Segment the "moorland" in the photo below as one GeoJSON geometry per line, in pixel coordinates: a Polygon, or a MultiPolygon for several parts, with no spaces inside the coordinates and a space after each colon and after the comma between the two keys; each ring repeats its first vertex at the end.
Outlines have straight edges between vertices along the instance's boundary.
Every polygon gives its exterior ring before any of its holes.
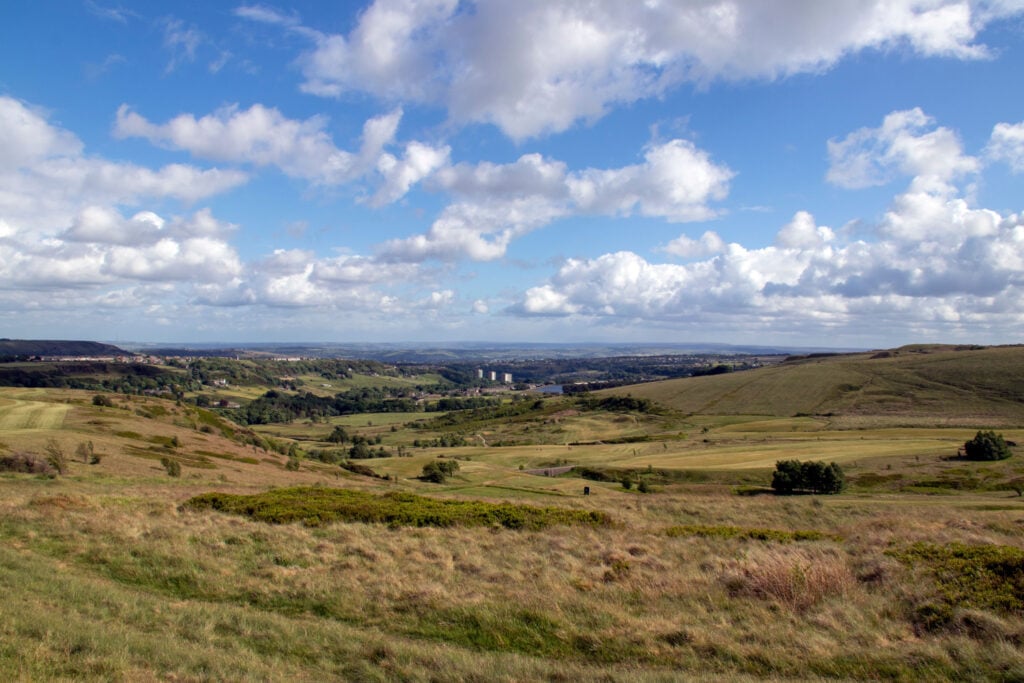
{"type": "Polygon", "coordinates": [[[39,473],[0,473],[0,677],[9,680],[756,680],[1021,680],[1024,674],[1024,462],[1018,448],[1005,460],[976,462],[961,458],[962,445],[980,430],[995,430],[1013,445],[1024,439],[1024,348],[923,345],[870,353],[796,356],[744,369],[561,395],[475,381],[439,368],[353,360],[172,359],[140,368],[104,363],[0,363],[0,399],[0,461],[34,461],[39,473]],[[778,460],[836,462],[845,474],[846,488],[837,495],[775,495],[769,483],[778,460]]]}

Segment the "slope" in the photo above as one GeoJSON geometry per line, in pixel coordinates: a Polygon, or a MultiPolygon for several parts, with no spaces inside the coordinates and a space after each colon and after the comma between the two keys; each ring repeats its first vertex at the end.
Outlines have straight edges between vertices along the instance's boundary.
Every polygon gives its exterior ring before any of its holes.
{"type": "MultiPolygon", "coordinates": [[[[1024,347],[965,348],[942,346],[925,346],[875,353],[796,358],[776,366],[738,373],[664,381],[627,388],[631,395],[652,400],[688,414],[792,416],[805,415],[856,416],[963,423],[1024,424],[1024,347]]],[[[624,393],[622,387],[607,393],[624,393]]]]}

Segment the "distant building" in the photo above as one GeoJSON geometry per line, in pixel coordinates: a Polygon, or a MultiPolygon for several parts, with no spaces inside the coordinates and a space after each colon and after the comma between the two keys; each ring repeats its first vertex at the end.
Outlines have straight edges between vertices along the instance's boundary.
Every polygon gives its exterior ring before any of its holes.
{"type": "Polygon", "coordinates": [[[489,374],[489,379],[492,381],[497,381],[497,372],[495,371],[490,371],[489,374]]]}
{"type": "Polygon", "coordinates": [[[502,378],[502,382],[506,384],[511,384],[513,380],[512,378],[512,374],[510,373],[503,373],[502,378]]]}
{"type": "Polygon", "coordinates": [[[476,371],[477,378],[479,379],[483,379],[484,375],[484,373],[483,369],[478,368],[476,371]]]}

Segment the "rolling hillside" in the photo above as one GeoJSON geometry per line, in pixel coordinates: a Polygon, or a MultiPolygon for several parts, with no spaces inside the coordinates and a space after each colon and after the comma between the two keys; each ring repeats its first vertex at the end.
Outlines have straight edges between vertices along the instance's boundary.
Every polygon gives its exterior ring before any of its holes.
{"type": "MultiPolygon", "coordinates": [[[[944,346],[916,346],[881,352],[792,359],[777,366],[730,374],[673,380],[629,387],[630,395],[650,399],[688,414],[792,416],[802,415],[869,416],[896,420],[1007,424],[1024,424],[1024,347],[967,348],[944,346]]],[[[622,387],[608,393],[623,393],[622,387]]]]}
{"type": "Polygon", "coordinates": [[[0,356],[89,356],[93,357],[108,356],[123,356],[131,354],[115,346],[91,341],[45,340],[24,340],[0,339],[0,356]]]}

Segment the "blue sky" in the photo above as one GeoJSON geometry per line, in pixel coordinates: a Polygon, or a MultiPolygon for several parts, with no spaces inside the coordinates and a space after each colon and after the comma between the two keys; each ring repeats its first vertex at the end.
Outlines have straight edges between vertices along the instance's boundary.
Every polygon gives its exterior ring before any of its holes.
{"type": "Polygon", "coordinates": [[[53,0],[0,5],[0,337],[142,341],[642,341],[877,347],[924,341],[1018,343],[1024,331],[1024,2],[1017,0],[833,0],[554,1],[384,0],[361,3],[106,2],[53,0]]]}

